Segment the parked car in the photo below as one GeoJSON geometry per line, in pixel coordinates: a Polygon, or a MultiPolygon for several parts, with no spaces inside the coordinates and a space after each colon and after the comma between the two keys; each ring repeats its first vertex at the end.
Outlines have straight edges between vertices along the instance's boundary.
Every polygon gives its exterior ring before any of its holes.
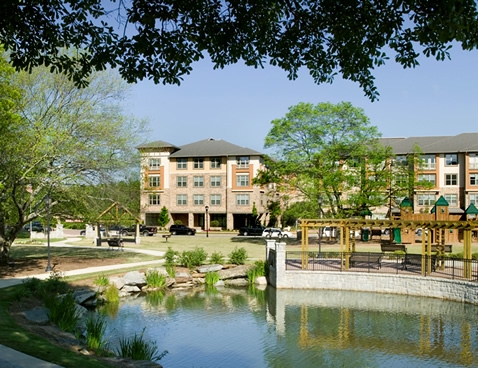
{"type": "Polygon", "coordinates": [[[322,237],[325,238],[335,238],[336,236],[336,231],[337,229],[333,227],[327,226],[323,228],[322,229],[322,237]]]}
{"type": "Polygon", "coordinates": [[[108,234],[111,235],[116,235],[127,236],[128,234],[128,229],[126,226],[120,225],[113,225],[108,227],[108,234]]]}
{"type": "MultiPolygon", "coordinates": [[[[141,224],[139,226],[139,231],[140,235],[147,236],[152,236],[157,233],[157,227],[153,226],[148,226],[141,224]]],[[[128,228],[127,229],[128,235],[133,235],[134,237],[136,230],[136,225],[132,225],[128,228]]]]}
{"type": "Polygon", "coordinates": [[[172,236],[173,235],[195,235],[196,231],[196,229],[188,227],[184,225],[171,225],[169,230],[172,236]]]}
{"type": "MultiPolygon", "coordinates": [[[[106,230],[104,226],[102,225],[100,225],[100,228],[101,236],[105,236],[106,232],[106,230]]],[[[80,236],[84,236],[86,235],[86,231],[85,229],[80,231],[80,236]]],[[[96,231],[96,227],[93,226],[93,230],[96,231]]]]}
{"type": "Polygon", "coordinates": [[[253,226],[249,227],[241,227],[239,230],[239,235],[246,236],[262,236],[263,232],[265,229],[265,227],[261,226],[253,226]]]}
{"type": "Polygon", "coordinates": [[[43,232],[44,230],[44,228],[40,221],[34,221],[33,222],[26,224],[23,229],[28,232],[30,231],[30,227],[33,232],[43,232]]]}
{"type": "Polygon", "coordinates": [[[265,230],[264,228],[262,235],[263,237],[276,238],[288,238],[292,237],[292,233],[288,231],[277,228],[266,228],[265,230]]]}

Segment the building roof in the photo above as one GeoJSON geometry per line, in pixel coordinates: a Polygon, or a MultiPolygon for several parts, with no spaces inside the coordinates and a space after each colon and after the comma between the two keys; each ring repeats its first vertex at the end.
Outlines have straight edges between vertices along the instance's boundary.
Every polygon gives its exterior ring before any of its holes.
{"type": "Polygon", "coordinates": [[[167,142],[160,140],[158,140],[156,141],[140,145],[135,148],[140,149],[146,149],[165,148],[171,148],[176,150],[180,148],[167,142]]]}
{"type": "Polygon", "coordinates": [[[178,151],[174,152],[170,157],[203,157],[226,156],[245,156],[256,155],[263,156],[263,154],[257,151],[236,145],[220,139],[216,140],[212,138],[207,139],[181,146],[178,151]]]}
{"type": "Polygon", "coordinates": [[[383,145],[390,146],[395,154],[402,155],[412,153],[416,145],[424,154],[441,153],[478,152],[478,133],[463,133],[455,136],[430,136],[420,137],[398,138],[381,138],[380,140],[383,145]]]}

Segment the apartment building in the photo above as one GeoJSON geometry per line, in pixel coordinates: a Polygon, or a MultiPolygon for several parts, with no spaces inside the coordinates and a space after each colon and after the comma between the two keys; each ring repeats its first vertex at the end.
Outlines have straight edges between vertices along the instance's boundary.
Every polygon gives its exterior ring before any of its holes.
{"type": "Polygon", "coordinates": [[[414,212],[426,212],[431,210],[438,199],[443,196],[449,204],[449,213],[455,215],[464,214],[470,204],[478,205],[478,133],[465,133],[454,136],[437,136],[382,139],[382,144],[391,147],[398,161],[403,160],[406,156],[415,153],[415,147],[420,148],[423,165],[417,173],[419,181],[426,181],[431,183],[431,187],[426,189],[415,188],[411,196],[414,212]]]}
{"type": "Polygon", "coordinates": [[[236,229],[250,224],[254,205],[262,221],[267,218],[267,191],[259,186],[252,184],[252,180],[263,167],[264,155],[259,152],[224,141],[210,138],[182,146],[176,146],[163,141],[156,141],[137,147],[141,156],[141,175],[142,179],[141,196],[141,219],[148,225],[157,225],[159,214],[163,206],[168,209],[172,223],[180,219],[182,224],[200,229],[216,220],[221,228],[236,229]]]}

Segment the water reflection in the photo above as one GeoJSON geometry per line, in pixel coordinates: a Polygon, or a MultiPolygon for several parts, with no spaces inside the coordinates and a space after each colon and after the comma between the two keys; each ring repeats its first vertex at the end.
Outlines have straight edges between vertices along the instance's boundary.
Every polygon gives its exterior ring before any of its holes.
{"type": "Polygon", "coordinates": [[[150,294],[145,297],[132,298],[121,302],[116,316],[110,316],[108,331],[113,348],[118,338],[139,333],[146,327],[145,337],[156,341],[160,351],[167,349],[170,353],[160,361],[165,368],[172,367],[367,367],[473,367],[478,360],[478,307],[433,299],[381,294],[315,290],[276,290],[270,287],[263,291],[252,288],[246,289],[220,289],[192,290],[150,294]]]}

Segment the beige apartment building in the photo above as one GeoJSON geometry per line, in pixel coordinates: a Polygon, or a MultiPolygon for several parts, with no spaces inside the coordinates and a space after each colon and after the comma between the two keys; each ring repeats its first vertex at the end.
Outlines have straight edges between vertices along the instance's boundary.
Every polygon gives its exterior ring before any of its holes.
{"type": "Polygon", "coordinates": [[[263,154],[259,152],[232,144],[223,140],[216,140],[211,138],[181,146],[176,146],[163,141],[155,141],[138,147],[141,157],[141,219],[148,225],[157,225],[159,214],[164,205],[170,213],[170,224],[178,220],[185,225],[199,229],[204,229],[206,223],[210,227],[211,221],[217,221],[220,227],[227,229],[237,229],[251,224],[254,205],[262,221],[267,218],[267,191],[251,182],[259,170],[263,169],[263,154]]]}
{"type": "Polygon", "coordinates": [[[478,133],[465,133],[454,136],[436,136],[401,138],[382,138],[382,144],[392,147],[397,161],[403,160],[406,156],[414,153],[415,146],[420,148],[424,165],[418,173],[418,181],[428,181],[433,185],[425,190],[415,189],[411,196],[414,212],[429,212],[439,198],[443,196],[449,204],[449,214],[454,215],[465,215],[466,209],[472,204],[478,207],[478,133]]]}

